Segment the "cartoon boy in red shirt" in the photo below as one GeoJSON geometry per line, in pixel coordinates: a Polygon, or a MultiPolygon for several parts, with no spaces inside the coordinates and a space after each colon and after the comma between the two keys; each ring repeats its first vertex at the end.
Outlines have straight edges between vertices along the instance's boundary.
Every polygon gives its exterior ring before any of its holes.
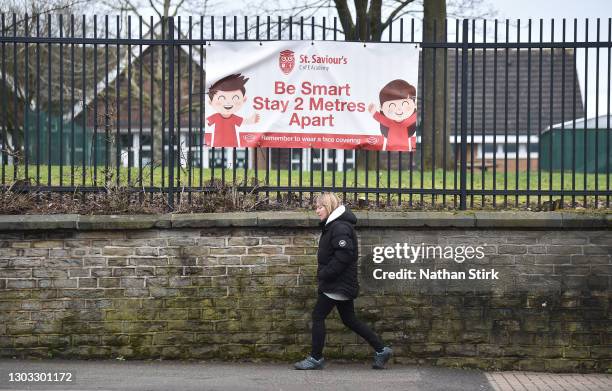
{"type": "Polygon", "coordinates": [[[259,114],[254,114],[244,121],[242,117],[235,115],[246,102],[245,90],[244,86],[249,79],[240,74],[232,74],[217,81],[209,88],[208,95],[210,105],[218,112],[206,118],[209,126],[214,124],[215,128],[212,138],[211,147],[239,147],[239,139],[235,128],[243,124],[253,124],[259,122],[259,114]]]}
{"type": "Polygon", "coordinates": [[[385,136],[383,150],[392,151],[414,151],[416,147],[416,143],[415,126],[417,117],[416,110],[416,88],[402,79],[397,79],[390,82],[382,88],[379,94],[380,106],[381,112],[377,111],[374,102],[368,106],[368,110],[380,124],[381,133],[385,136]]]}

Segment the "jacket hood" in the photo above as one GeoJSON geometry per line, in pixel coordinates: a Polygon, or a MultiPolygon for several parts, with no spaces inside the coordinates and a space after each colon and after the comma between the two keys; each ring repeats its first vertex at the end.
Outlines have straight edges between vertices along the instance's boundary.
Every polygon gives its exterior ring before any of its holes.
{"type": "Polygon", "coordinates": [[[335,220],[342,220],[350,223],[355,226],[357,219],[352,211],[343,205],[342,205],[337,208],[329,215],[327,219],[320,223],[321,225],[326,226],[330,223],[335,220]]]}

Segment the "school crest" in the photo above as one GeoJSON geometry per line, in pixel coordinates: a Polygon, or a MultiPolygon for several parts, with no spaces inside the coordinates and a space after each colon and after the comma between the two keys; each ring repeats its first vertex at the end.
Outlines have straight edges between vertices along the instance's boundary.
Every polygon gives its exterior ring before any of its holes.
{"type": "Polygon", "coordinates": [[[294,52],[290,50],[285,50],[280,52],[279,57],[279,66],[281,70],[284,74],[288,74],[293,70],[295,63],[295,61],[294,52]]]}

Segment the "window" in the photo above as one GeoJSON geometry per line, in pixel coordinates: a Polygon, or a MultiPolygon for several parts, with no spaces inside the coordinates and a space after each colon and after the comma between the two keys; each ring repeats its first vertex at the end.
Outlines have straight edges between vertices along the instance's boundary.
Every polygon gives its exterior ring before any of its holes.
{"type": "Polygon", "coordinates": [[[538,145],[540,144],[531,142],[532,143],[528,144],[529,149],[529,153],[531,154],[533,153],[537,154],[539,151],[538,145]]]}
{"type": "Polygon", "coordinates": [[[355,150],[345,150],[343,151],[345,158],[346,156],[346,165],[344,166],[344,170],[350,170],[355,168],[355,150]]]}
{"type": "Polygon", "coordinates": [[[321,171],[322,167],[321,160],[321,149],[309,149],[310,155],[308,161],[309,159],[310,169],[312,171],[321,171]]]}
{"type": "Polygon", "coordinates": [[[297,149],[297,148],[291,150],[291,169],[294,170],[300,170],[300,158],[301,156],[302,164],[302,169],[303,169],[306,163],[304,158],[304,154],[303,149],[297,149]]]}
{"type": "Polygon", "coordinates": [[[311,170],[320,171],[324,162],[326,171],[343,171],[353,169],[355,165],[355,150],[329,149],[324,149],[324,155],[321,154],[322,149],[293,149],[291,155],[291,168],[298,171],[300,167],[300,152],[302,155],[302,167],[303,171],[309,171],[311,170]],[[334,154],[335,156],[335,165],[334,162],[334,154]],[[323,155],[325,159],[321,159],[323,155]]]}
{"type": "MultiPolygon", "coordinates": [[[[502,144],[497,144],[495,150],[492,143],[484,143],[484,159],[493,159],[494,155],[498,159],[505,159],[503,158],[514,159],[517,157],[517,146],[518,148],[518,158],[523,159],[527,158],[527,152],[528,146],[526,142],[520,142],[518,145],[514,143],[502,144]]],[[[529,146],[530,157],[538,157],[538,142],[532,142],[529,146]]],[[[481,144],[478,149],[479,152],[478,157],[482,159],[483,145],[481,144]]]]}
{"type": "Polygon", "coordinates": [[[477,153],[478,158],[482,159],[484,154],[484,159],[493,159],[494,155],[497,158],[503,157],[503,145],[499,143],[494,144],[493,142],[487,142],[483,144],[478,144],[477,153]]]}
{"type": "MultiPolygon", "coordinates": [[[[137,152],[132,148],[134,135],[124,134],[120,134],[119,138],[120,158],[122,166],[127,167],[129,165],[133,166],[137,165],[137,159],[137,152]]],[[[117,146],[113,145],[110,147],[114,150],[117,146]]]]}
{"type": "Polygon", "coordinates": [[[151,153],[150,146],[143,146],[142,149],[142,154],[140,155],[142,159],[142,163],[143,167],[147,166],[147,165],[151,164],[151,153]]]}
{"type": "Polygon", "coordinates": [[[489,153],[491,154],[495,153],[496,149],[497,149],[497,145],[495,145],[492,143],[488,143],[484,144],[484,152],[485,154],[489,153]]]}
{"type": "Polygon", "coordinates": [[[144,133],[143,133],[141,141],[141,143],[143,146],[146,145],[150,146],[152,142],[152,138],[150,134],[144,133]]]}
{"type": "Polygon", "coordinates": [[[517,147],[517,145],[513,143],[506,143],[508,144],[504,144],[504,152],[509,155],[512,154],[512,155],[516,155],[517,147]]]}
{"type": "Polygon", "coordinates": [[[125,134],[120,134],[120,147],[123,149],[128,149],[126,148],[132,145],[132,140],[127,133],[125,134]]]}
{"type": "MultiPolygon", "coordinates": [[[[214,155],[212,152],[212,148],[210,148],[208,153],[209,159],[209,167],[221,168],[222,167],[228,168],[232,168],[234,163],[233,154],[233,148],[225,148],[225,152],[223,154],[223,148],[214,148],[214,155]]],[[[244,168],[247,163],[246,160],[246,150],[243,148],[236,148],[236,157],[235,162],[236,164],[236,168],[244,168]]]]}

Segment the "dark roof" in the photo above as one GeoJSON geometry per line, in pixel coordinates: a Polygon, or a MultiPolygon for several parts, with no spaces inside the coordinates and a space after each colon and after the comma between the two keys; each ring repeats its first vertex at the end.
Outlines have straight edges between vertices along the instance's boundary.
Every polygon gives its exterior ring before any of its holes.
{"type": "MultiPolygon", "coordinates": [[[[496,134],[504,134],[506,127],[509,134],[527,134],[528,128],[532,134],[537,134],[539,129],[544,129],[550,125],[584,116],[582,97],[576,71],[573,50],[551,49],[532,49],[530,55],[528,49],[498,49],[496,55],[493,49],[470,51],[468,58],[468,133],[482,134],[483,127],[486,134],[492,134],[496,125],[496,134]]],[[[460,131],[460,106],[457,107],[457,117],[455,117],[455,49],[448,49],[448,56],[448,93],[450,97],[448,110],[450,121],[451,131],[460,131]]],[[[457,82],[457,99],[461,100],[461,77],[457,82]]],[[[461,53],[459,53],[458,68],[461,73],[461,53]]],[[[445,56],[440,50],[437,56],[445,56]]]]}
{"type": "MultiPolygon", "coordinates": [[[[16,76],[13,67],[13,50],[7,50],[6,65],[7,78],[17,79],[21,95],[25,94],[26,83],[29,97],[33,97],[34,104],[36,104],[37,87],[40,91],[40,99],[38,103],[41,110],[59,112],[60,95],[62,95],[64,112],[71,110],[72,82],[74,81],[75,97],[75,105],[80,98],[83,76],[81,68],[84,60],[86,65],[86,89],[93,89],[93,59],[97,55],[97,81],[103,80],[106,73],[105,66],[103,62],[107,53],[109,72],[116,68],[116,49],[111,45],[106,53],[104,45],[98,45],[95,49],[90,46],[85,46],[85,54],[81,46],[62,45],[54,43],[50,45],[40,45],[39,65],[37,69],[36,44],[29,44],[29,78],[26,82],[24,69],[25,65],[24,54],[20,53],[17,62],[18,71],[16,76]],[[52,54],[51,73],[49,76],[49,46],[52,54]],[[75,64],[74,79],[71,72],[73,63],[75,64]],[[51,95],[48,91],[49,78],[51,82],[51,95]],[[60,74],[60,70],[63,65],[63,75],[60,74]]],[[[0,82],[2,76],[0,71],[0,82]]]]}

